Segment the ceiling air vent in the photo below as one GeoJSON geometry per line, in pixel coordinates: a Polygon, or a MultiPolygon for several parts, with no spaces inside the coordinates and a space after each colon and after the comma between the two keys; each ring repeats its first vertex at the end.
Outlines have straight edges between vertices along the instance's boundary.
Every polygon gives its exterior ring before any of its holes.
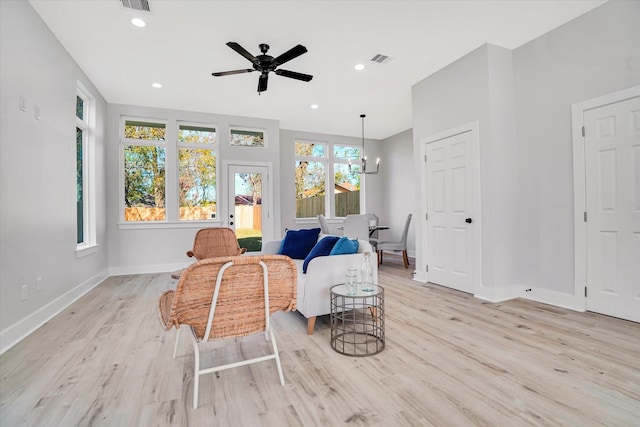
{"type": "Polygon", "coordinates": [[[371,58],[371,61],[377,63],[382,63],[389,59],[390,58],[386,55],[380,54],[376,54],[375,56],[371,58]]]}
{"type": "Polygon", "coordinates": [[[147,0],[120,0],[124,8],[135,10],[137,11],[150,12],[149,1],[147,0]]]}

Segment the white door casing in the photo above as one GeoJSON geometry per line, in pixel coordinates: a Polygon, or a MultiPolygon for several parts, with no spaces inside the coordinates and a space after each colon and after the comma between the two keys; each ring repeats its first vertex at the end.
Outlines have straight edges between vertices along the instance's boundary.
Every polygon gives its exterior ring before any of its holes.
{"type": "Polygon", "coordinates": [[[587,310],[640,322],[640,96],[594,109],[584,111],[586,182],[586,209],[587,215],[586,230],[587,310]]]}
{"type": "Polygon", "coordinates": [[[480,271],[479,212],[479,181],[476,174],[478,170],[476,151],[478,134],[476,123],[442,133],[423,140],[423,149],[425,162],[426,214],[425,236],[428,272],[427,277],[428,281],[473,294],[480,271]]]}
{"type": "Polygon", "coordinates": [[[273,240],[273,216],[271,213],[273,210],[273,202],[270,195],[273,194],[273,182],[271,182],[272,170],[271,163],[226,161],[224,165],[226,171],[225,175],[227,179],[226,191],[227,209],[225,222],[227,226],[235,230],[237,223],[235,208],[236,186],[236,174],[243,173],[262,174],[262,186],[261,190],[262,208],[261,222],[262,242],[273,240]]]}

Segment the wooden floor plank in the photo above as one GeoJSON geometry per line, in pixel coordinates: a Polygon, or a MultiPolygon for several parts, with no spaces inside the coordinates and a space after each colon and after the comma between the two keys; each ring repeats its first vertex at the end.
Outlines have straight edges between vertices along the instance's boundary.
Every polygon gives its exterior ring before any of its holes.
{"type": "MultiPolygon", "coordinates": [[[[361,425],[387,425],[640,426],[640,324],[591,313],[580,313],[521,299],[493,304],[447,288],[413,282],[411,271],[403,268],[401,258],[388,255],[379,270],[380,282],[385,288],[386,349],[375,356],[360,358],[342,356],[331,349],[328,316],[319,317],[314,335],[306,335],[306,319],[298,313],[277,313],[272,317],[286,383],[281,387],[274,362],[270,361],[201,377],[199,409],[193,410],[193,351],[186,332],[180,341],[178,358],[171,359],[177,331],[162,331],[154,308],[161,292],[176,286],[167,273],[111,277],[0,357],[0,425],[64,426],[183,426],[228,425],[240,426],[361,425]]],[[[214,343],[205,363],[264,353],[269,348],[263,337],[248,337],[229,343],[214,343]]]]}

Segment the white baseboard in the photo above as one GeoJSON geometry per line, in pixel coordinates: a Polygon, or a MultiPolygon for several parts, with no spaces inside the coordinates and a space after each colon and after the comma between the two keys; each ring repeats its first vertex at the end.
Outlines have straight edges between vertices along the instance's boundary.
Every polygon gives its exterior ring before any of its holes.
{"type": "Polygon", "coordinates": [[[193,263],[195,260],[193,261],[188,261],[181,263],[162,264],[144,265],[129,266],[111,267],[109,270],[109,275],[112,276],[139,274],[162,273],[167,272],[171,272],[185,268],[193,263]]]}
{"type": "Polygon", "coordinates": [[[108,278],[108,271],[104,270],[80,284],[23,319],[12,325],[0,332],[0,355],[8,350],[57,315],[81,297],[108,278]]]}
{"type": "Polygon", "coordinates": [[[511,286],[508,286],[496,288],[492,288],[480,286],[480,288],[474,292],[474,297],[487,301],[491,302],[496,303],[521,297],[524,289],[522,286],[515,285],[511,286]]]}
{"type": "Polygon", "coordinates": [[[529,291],[524,292],[521,296],[522,298],[572,310],[582,312],[586,311],[585,300],[582,296],[577,296],[570,294],[539,288],[533,288],[529,291]]]}

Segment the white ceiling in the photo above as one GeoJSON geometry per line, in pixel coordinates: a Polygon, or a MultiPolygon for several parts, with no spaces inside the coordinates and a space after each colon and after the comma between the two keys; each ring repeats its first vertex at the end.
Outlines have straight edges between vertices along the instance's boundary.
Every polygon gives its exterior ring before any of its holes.
{"type": "Polygon", "coordinates": [[[367,114],[366,137],[382,139],[412,127],[411,92],[412,85],[485,43],[514,49],[605,2],[600,0],[404,1],[282,1],[150,0],[151,14],[131,11],[122,7],[120,0],[30,0],[31,4],[108,102],[194,111],[277,119],[281,128],[353,136],[361,135],[360,113],[367,114]],[[309,51],[281,68],[313,75],[313,80],[307,83],[270,74],[268,91],[257,95],[258,72],[214,78],[210,72],[252,68],[249,62],[224,44],[229,41],[238,42],[255,56],[259,54],[258,43],[271,45],[270,54],[275,57],[297,44],[305,45],[309,51]],[[382,65],[369,61],[378,52],[392,58],[382,65]],[[129,21],[136,15],[148,21],[145,28],[134,27],[129,21]],[[365,71],[354,71],[357,62],[366,64],[365,71]],[[155,89],[150,85],[155,82],[163,83],[163,89],[155,89]],[[316,102],[320,109],[309,109],[316,102]]]}

